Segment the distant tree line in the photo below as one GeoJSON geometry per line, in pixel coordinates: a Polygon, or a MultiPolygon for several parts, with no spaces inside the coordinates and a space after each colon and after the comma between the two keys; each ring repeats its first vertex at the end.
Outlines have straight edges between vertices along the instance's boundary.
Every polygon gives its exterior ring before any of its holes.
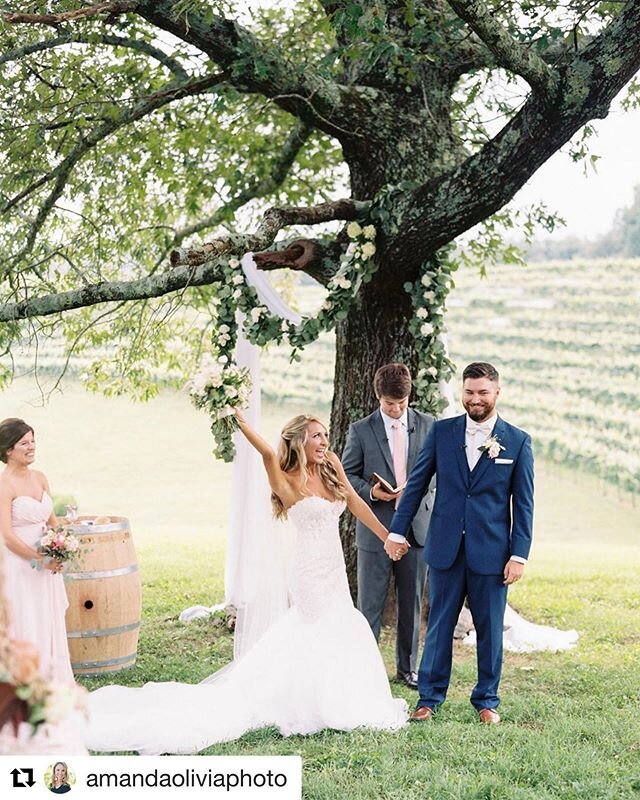
{"type": "Polygon", "coordinates": [[[592,242],[575,236],[535,241],[525,249],[527,259],[531,261],[560,260],[569,260],[574,258],[631,257],[640,257],[640,184],[634,188],[634,198],[631,205],[617,211],[612,229],[592,242]]]}

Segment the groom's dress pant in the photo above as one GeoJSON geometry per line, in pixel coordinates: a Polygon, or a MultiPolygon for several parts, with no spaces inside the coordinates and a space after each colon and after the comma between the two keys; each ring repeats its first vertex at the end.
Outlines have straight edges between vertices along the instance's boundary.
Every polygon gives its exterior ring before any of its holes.
{"type": "Polygon", "coordinates": [[[470,570],[465,559],[465,537],[463,536],[461,545],[455,561],[450,569],[442,570],[429,566],[429,587],[430,605],[425,645],[418,674],[419,706],[436,708],[445,700],[450,680],[452,665],[453,633],[466,594],[468,598],[477,636],[477,654],[478,680],[471,696],[471,702],[476,709],[495,708],[499,705],[498,689],[501,675],[503,647],[503,626],[507,592],[503,575],[481,575],[470,570]]]}

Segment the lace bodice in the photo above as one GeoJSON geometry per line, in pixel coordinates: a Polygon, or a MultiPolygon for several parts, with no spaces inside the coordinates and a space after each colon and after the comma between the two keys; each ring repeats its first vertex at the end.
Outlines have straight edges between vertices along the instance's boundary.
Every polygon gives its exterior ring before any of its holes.
{"type": "Polygon", "coordinates": [[[347,581],[344,558],[338,530],[338,522],[346,504],[341,501],[330,501],[318,496],[309,496],[299,501],[289,509],[288,515],[296,529],[296,543],[290,571],[290,588],[293,604],[306,619],[315,620],[337,604],[352,604],[347,581]]]}

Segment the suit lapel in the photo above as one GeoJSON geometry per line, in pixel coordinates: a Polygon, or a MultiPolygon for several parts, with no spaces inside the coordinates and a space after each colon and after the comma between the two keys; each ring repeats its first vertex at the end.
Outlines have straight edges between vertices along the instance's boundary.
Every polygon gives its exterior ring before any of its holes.
{"type": "Polygon", "coordinates": [[[371,418],[370,424],[375,438],[379,445],[383,456],[391,474],[394,475],[393,464],[389,444],[387,438],[384,424],[380,412],[376,410],[371,418]]]}
{"type": "MultiPolygon", "coordinates": [[[[471,472],[471,484],[477,483],[478,481],[487,470],[492,459],[488,456],[487,451],[484,451],[480,457],[474,468],[471,472]]],[[[499,416],[491,434],[492,437],[495,436],[503,447],[507,447],[504,440],[505,432],[505,424],[499,416]]]]}
{"type": "Polygon", "coordinates": [[[454,426],[454,448],[456,460],[460,469],[461,476],[464,484],[468,485],[470,478],[470,473],[467,460],[465,446],[466,414],[458,417],[454,426]]]}

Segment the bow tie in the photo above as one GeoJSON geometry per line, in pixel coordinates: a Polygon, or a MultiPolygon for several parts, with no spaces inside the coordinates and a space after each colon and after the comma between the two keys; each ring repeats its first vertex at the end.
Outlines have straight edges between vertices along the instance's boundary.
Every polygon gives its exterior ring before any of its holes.
{"type": "Polygon", "coordinates": [[[485,423],[479,423],[467,422],[466,432],[473,436],[479,433],[489,434],[493,427],[493,422],[485,423]]]}

